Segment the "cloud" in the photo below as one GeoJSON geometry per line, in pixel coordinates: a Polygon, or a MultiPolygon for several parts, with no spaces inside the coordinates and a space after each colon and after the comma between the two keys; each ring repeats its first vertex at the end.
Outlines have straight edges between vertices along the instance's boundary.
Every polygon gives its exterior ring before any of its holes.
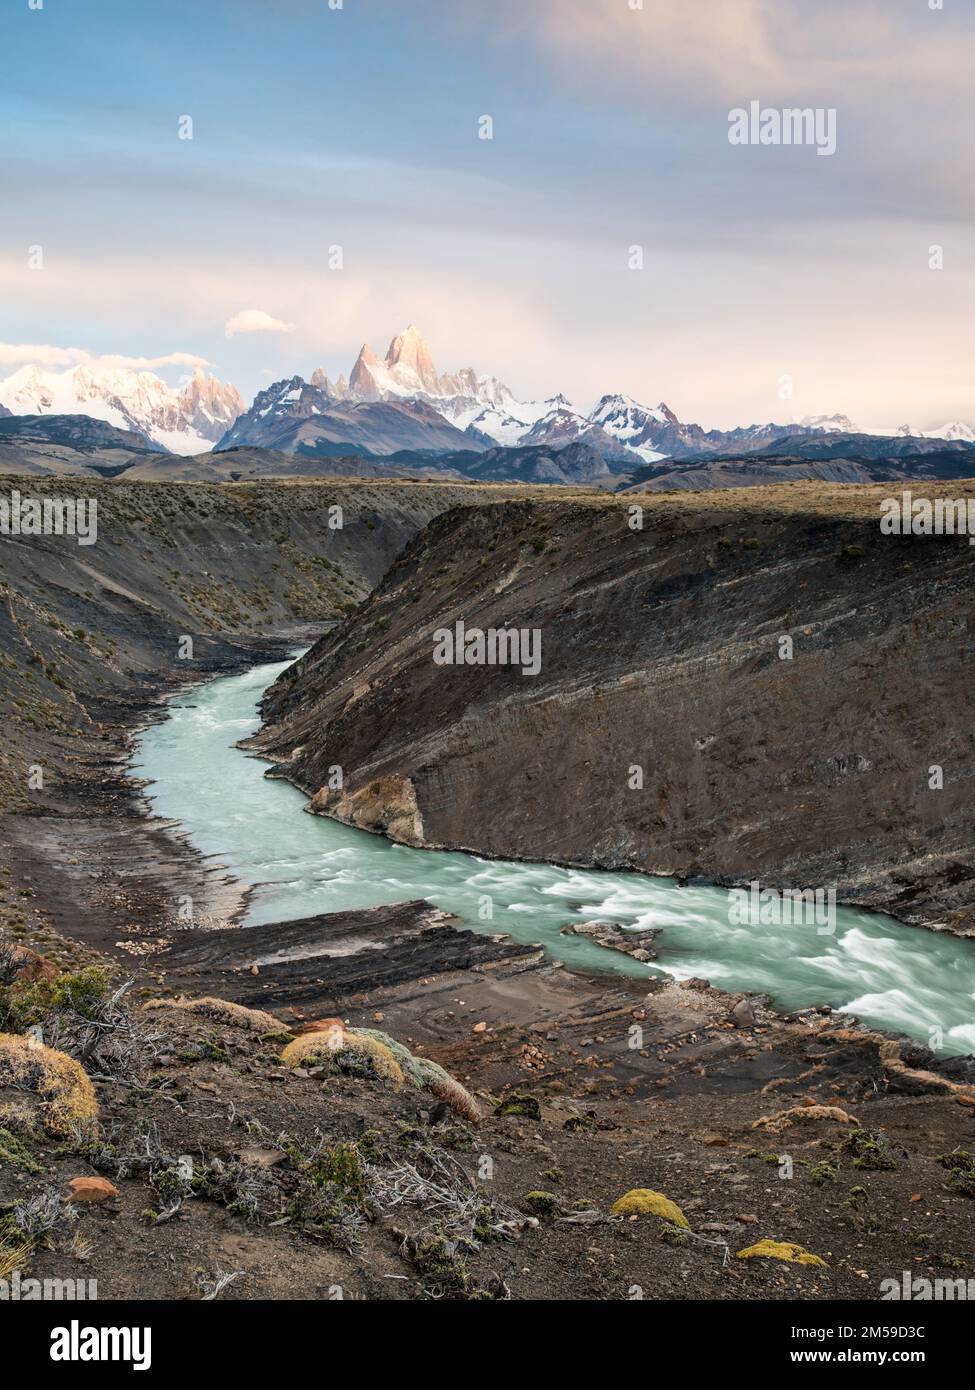
{"type": "Polygon", "coordinates": [[[266,332],[289,333],[294,331],[295,325],[275,318],[262,310],[250,309],[241,311],[228,320],[225,326],[225,337],[230,338],[238,334],[245,334],[266,332]]]}
{"type": "MultiPolygon", "coordinates": [[[[956,61],[957,45],[971,33],[970,15],[949,16],[922,3],[896,5],[889,0],[817,0],[815,7],[802,0],[622,0],[491,0],[487,21],[481,6],[453,6],[445,17],[442,0],[414,0],[408,10],[415,23],[447,25],[468,39],[473,31],[485,49],[497,49],[506,60],[531,59],[534,81],[568,66],[579,85],[575,95],[601,89],[615,100],[637,100],[639,104],[694,107],[744,94],[784,102],[840,83],[867,107],[895,81],[900,92],[925,90],[931,100],[949,90],[955,97],[967,81],[965,65],[956,61]]],[[[402,10],[390,0],[377,0],[382,8],[402,10]]]]}
{"type": "Polygon", "coordinates": [[[73,347],[64,348],[47,344],[12,344],[0,342],[0,365],[13,367],[29,364],[51,368],[68,368],[80,365],[94,365],[110,368],[124,368],[138,370],[151,370],[168,366],[207,367],[212,365],[207,359],[192,353],[176,352],[154,357],[138,357],[115,354],[94,354],[84,349],[73,347]]]}

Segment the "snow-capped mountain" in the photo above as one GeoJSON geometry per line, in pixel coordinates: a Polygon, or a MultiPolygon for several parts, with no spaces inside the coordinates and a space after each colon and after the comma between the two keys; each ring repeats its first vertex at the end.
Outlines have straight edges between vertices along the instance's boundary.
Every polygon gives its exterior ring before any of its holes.
{"type": "Polygon", "coordinates": [[[871,432],[878,437],[896,437],[917,438],[969,443],[975,443],[975,429],[966,423],[959,421],[951,421],[936,429],[924,431],[916,428],[908,422],[893,428],[880,429],[871,432]]]}
{"type": "Polygon", "coordinates": [[[15,415],[84,415],[136,433],[165,450],[180,454],[194,454],[210,449],[245,408],[237,390],[198,369],[183,389],[174,389],[153,372],[82,364],[61,372],[46,371],[34,366],[24,366],[0,382],[0,403],[15,415]]]}
{"type": "Polygon", "coordinates": [[[804,417],[799,423],[802,429],[812,432],[823,432],[860,433],[859,427],[850,420],[848,416],[840,414],[832,415],[816,415],[804,417]]]}
{"type": "Polygon", "coordinates": [[[430,347],[414,324],[391,340],[384,359],[380,359],[368,343],[363,345],[347,380],[342,376],[333,384],[321,367],[312,374],[311,383],[333,401],[375,402],[422,401],[432,406],[449,424],[468,435],[472,447],[494,444],[517,446],[542,419],[572,406],[562,395],[543,401],[518,401],[505,383],[495,376],[478,374],[472,367],[441,373],[435,365],[430,347]]]}
{"type": "Polygon", "coordinates": [[[653,408],[644,407],[627,395],[616,394],[602,396],[588,417],[589,421],[597,425],[646,462],[651,462],[663,456],[656,446],[661,437],[661,427],[678,427],[680,422],[664,402],[653,408]]]}
{"type": "Polygon", "coordinates": [[[954,421],[945,424],[938,429],[925,432],[924,437],[929,438],[975,443],[975,429],[966,423],[958,421],[954,421]]]}
{"type": "Polygon", "coordinates": [[[797,424],[760,424],[728,431],[704,431],[699,425],[682,422],[664,402],[650,408],[621,393],[603,395],[591,409],[576,404],[560,394],[541,401],[519,401],[498,377],[480,375],[471,368],[441,374],[435,365],[431,349],[413,324],[392,340],[383,360],[365,343],[346,383],[343,377],[333,386],[320,368],[311,381],[333,399],[371,402],[409,399],[426,402],[477,445],[498,444],[511,448],[563,448],[576,443],[585,444],[611,462],[618,471],[668,458],[761,449],[793,435],[858,432],[846,415],[812,416],[797,424]]]}
{"type": "MultiPolygon", "coordinates": [[[[201,371],[175,390],[154,373],[87,363],[59,373],[27,365],[0,382],[0,415],[84,415],[136,433],[157,448],[183,455],[247,445],[305,454],[475,454],[502,448],[555,452],[577,444],[606,463],[619,476],[670,458],[679,460],[724,455],[807,447],[868,453],[884,439],[943,440],[958,446],[975,445],[975,429],[958,420],[924,433],[905,426],[870,437],[843,414],[807,416],[796,424],[761,423],[722,431],[683,421],[663,402],[651,407],[621,393],[605,394],[590,408],[559,394],[543,400],[518,401],[504,381],[469,368],[440,373],[420,331],[413,324],[393,338],[382,360],[364,343],[350,373],[332,382],[321,367],[307,381],[298,375],[275,382],[247,410],[236,389],[201,371]]],[[[540,456],[529,455],[524,466],[541,469],[540,456]]],[[[503,466],[494,459],[484,465],[496,471],[503,466]]]]}
{"type": "Polygon", "coordinates": [[[435,367],[429,347],[416,327],[411,325],[392,340],[384,360],[379,359],[368,344],[363,345],[349,378],[349,393],[357,400],[364,401],[397,398],[463,399],[502,408],[513,399],[511,391],[495,377],[480,377],[470,367],[451,374],[440,374],[435,367]]]}
{"type": "Polygon", "coordinates": [[[320,368],[311,381],[339,399],[348,398],[359,401],[424,400],[478,444],[499,444],[507,447],[545,445],[559,448],[575,442],[585,442],[607,455],[644,462],[661,456],[651,443],[651,426],[677,425],[677,418],[663,405],[651,411],[624,396],[604,396],[591,413],[560,394],[541,401],[518,401],[506,384],[494,376],[478,374],[472,367],[449,373],[439,373],[428,345],[414,324],[392,339],[384,359],[380,359],[368,344],[364,344],[350,374],[347,387],[342,377],[334,388],[320,368]]]}
{"type": "Polygon", "coordinates": [[[404,450],[433,454],[467,450],[475,453],[488,445],[459,430],[423,396],[396,396],[383,399],[356,400],[348,389],[341,396],[323,373],[315,372],[321,385],[308,383],[298,376],[274,383],[256,396],[253,406],[240,416],[217,442],[216,451],[249,446],[317,457],[362,454],[384,457],[404,450]]]}

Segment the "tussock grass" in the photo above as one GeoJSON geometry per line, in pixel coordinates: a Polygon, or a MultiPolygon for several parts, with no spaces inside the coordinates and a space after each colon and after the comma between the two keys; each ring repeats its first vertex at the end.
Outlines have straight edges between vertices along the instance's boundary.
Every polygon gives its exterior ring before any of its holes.
{"type": "Polygon", "coordinates": [[[195,999],[182,999],[172,1000],[158,999],[146,1001],[144,1008],[150,1010],[170,1008],[205,1016],[221,1024],[240,1027],[262,1033],[282,1031],[280,1021],[265,1011],[252,1009],[236,1003],[213,997],[203,997],[195,999]]]}
{"type": "MultiPolygon", "coordinates": [[[[41,1116],[46,1127],[53,1135],[68,1136],[91,1127],[98,1118],[98,1106],[91,1080],[79,1062],[66,1054],[40,1044],[31,1036],[0,1034],[0,1086],[36,1095],[40,1102],[41,1116]]],[[[21,1113],[16,1103],[6,1106],[0,1105],[0,1119],[21,1113]]]]}

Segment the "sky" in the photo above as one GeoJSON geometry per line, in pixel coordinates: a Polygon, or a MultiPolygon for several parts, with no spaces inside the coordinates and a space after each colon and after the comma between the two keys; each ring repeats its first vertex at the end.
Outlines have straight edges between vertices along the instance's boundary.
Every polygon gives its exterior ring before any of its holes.
{"type": "Polygon", "coordinates": [[[972,71],[975,67],[975,4],[961,0],[753,0],[435,0],[43,0],[3,2],[0,12],[0,376],[29,360],[52,368],[91,358],[136,359],[175,383],[202,362],[250,398],[271,381],[318,368],[347,374],[363,341],[381,353],[409,322],[420,326],[441,372],[467,366],[500,376],[522,400],[563,392],[582,405],[617,390],[712,428],[843,412],[864,428],[934,428],[953,418],[975,422],[975,376],[969,337],[975,286],[972,71]],[[836,153],[821,156],[814,145],[731,144],[729,112],[752,104],[835,110],[836,153]]]}

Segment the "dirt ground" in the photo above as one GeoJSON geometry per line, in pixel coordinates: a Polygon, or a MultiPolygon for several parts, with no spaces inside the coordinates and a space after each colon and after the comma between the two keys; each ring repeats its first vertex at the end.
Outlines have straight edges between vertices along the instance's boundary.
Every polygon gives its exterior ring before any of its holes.
{"type": "Polygon", "coordinates": [[[31,1276],[97,1279],[99,1298],[180,1299],[204,1297],[228,1274],[220,1298],[237,1299],[878,1299],[882,1280],[910,1271],[932,1278],[975,1278],[975,1187],[945,1156],[975,1150],[975,1111],[935,1077],[923,1082],[885,1065],[875,1041],[818,1013],[780,1021],[759,1007],[754,1027],[731,1026],[727,998],[712,990],[583,979],[558,968],[514,963],[422,980],[348,1000],[347,1023],[386,1031],[416,1054],[437,1059],[474,1094],[482,1119],[471,1124],[425,1093],[367,1077],[285,1066],[279,1054],[303,1011],[286,1009],[273,1035],[172,1007],[136,1008],[127,1024],[135,1038],[123,1074],[96,1073],[100,1126],[85,1142],[45,1135],[37,1123],[20,1130],[20,1162],[0,1162],[0,1213],[48,1192],[78,1217],[48,1231],[29,1258],[31,1276]],[[332,1205],[324,1219],[305,1190],[316,1159],[352,1150],[363,1175],[363,1190],[325,1189],[332,1205]],[[677,1203],[687,1227],[650,1215],[613,1215],[612,1206],[631,1189],[649,1189],[677,1203]],[[798,1243],[824,1265],[737,1256],[762,1239],[798,1243]],[[109,1179],[118,1193],[102,1204],[64,1203],[72,1179],[95,1176],[109,1179]],[[188,1155],[195,1178],[170,1215],[175,1175],[188,1155]]]}

